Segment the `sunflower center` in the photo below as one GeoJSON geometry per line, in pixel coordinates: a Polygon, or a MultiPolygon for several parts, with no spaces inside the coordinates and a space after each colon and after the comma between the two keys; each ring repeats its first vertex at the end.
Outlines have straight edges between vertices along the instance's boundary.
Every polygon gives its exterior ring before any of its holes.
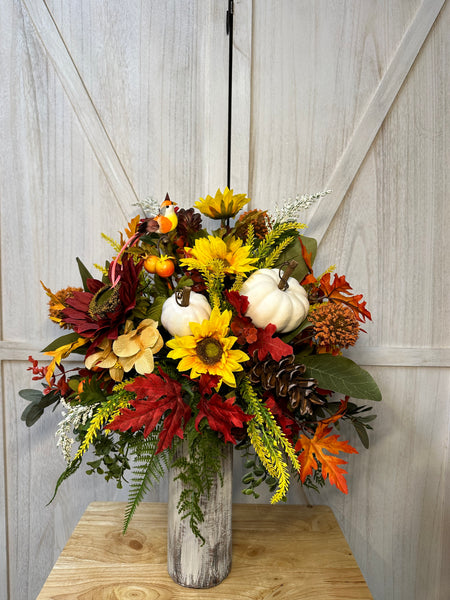
{"type": "Polygon", "coordinates": [[[218,340],[212,337],[207,337],[202,340],[197,344],[196,349],[197,356],[206,364],[211,365],[215,364],[220,361],[223,351],[222,346],[218,340]]]}

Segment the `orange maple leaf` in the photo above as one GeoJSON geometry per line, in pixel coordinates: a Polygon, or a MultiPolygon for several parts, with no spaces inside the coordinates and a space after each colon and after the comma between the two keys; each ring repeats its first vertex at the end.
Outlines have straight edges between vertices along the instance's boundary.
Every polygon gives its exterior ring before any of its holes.
{"type": "Polygon", "coordinates": [[[307,476],[311,475],[313,470],[318,468],[318,460],[322,468],[322,475],[324,479],[329,478],[330,484],[336,485],[336,487],[344,493],[348,493],[347,483],[345,479],[347,472],[340,466],[348,462],[338,457],[339,452],[344,452],[354,454],[359,452],[346,441],[340,441],[338,435],[329,435],[333,428],[328,423],[337,421],[342,415],[341,410],[345,410],[344,403],[342,403],[338,413],[327,419],[325,419],[319,423],[313,438],[309,438],[302,434],[297,442],[295,449],[297,452],[301,452],[298,459],[301,467],[300,473],[301,481],[305,482],[307,476]],[[325,454],[326,451],[331,454],[325,454]]]}
{"type": "Polygon", "coordinates": [[[140,216],[138,215],[131,219],[131,220],[125,228],[125,232],[128,236],[129,238],[131,237],[137,232],[137,228],[139,224],[140,220],[140,216]]]}
{"type": "Polygon", "coordinates": [[[346,280],[344,276],[339,276],[335,273],[333,281],[331,281],[331,273],[326,273],[320,278],[319,288],[330,301],[341,302],[348,306],[354,313],[357,319],[361,322],[365,322],[366,318],[371,320],[371,314],[366,308],[366,302],[362,300],[363,294],[355,295],[351,293],[352,289],[346,280]]]}

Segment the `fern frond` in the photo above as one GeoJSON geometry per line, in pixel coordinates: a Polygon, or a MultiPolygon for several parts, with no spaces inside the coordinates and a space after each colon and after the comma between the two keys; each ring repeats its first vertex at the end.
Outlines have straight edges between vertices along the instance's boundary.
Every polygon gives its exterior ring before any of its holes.
{"type": "Polygon", "coordinates": [[[82,461],[81,458],[74,458],[64,471],[59,477],[56,484],[54,492],[52,497],[48,503],[47,506],[53,501],[61,484],[69,477],[74,474],[81,464],[82,461]]]}
{"type": "Polygon", "coordinates": [[[159,439],[159,434],[161,427],[157,427],[149,434],[147,438],[134,438],[129,447],[134,459],[135,464],[132,469],[132,477],[129,489],[128,503],[125,511],[123,529],[124,535],[134,514],[145,494],[150,488],[162,478],[168,466],[167,456],[168,451],[156,455],[156,451],[159,439]]]}
{"type": "Polygon", "coordinates": [[[172,466],[179,471],[176,478],[183,482],[184,487],[177,504],[177,509],[184,519],[189,519],[189,524],[194,535],[204,542],[199,526],[205,519],[199,502],[205,494],[207,498],[218,475],[223,485],[222,472],[223,443],[218,439],[216,434],[208,429],[202,429],[198,433],[191,423],[185,430],[185,437],[189,450],[189,457],[183,456],[175,458],[172,466]]]}

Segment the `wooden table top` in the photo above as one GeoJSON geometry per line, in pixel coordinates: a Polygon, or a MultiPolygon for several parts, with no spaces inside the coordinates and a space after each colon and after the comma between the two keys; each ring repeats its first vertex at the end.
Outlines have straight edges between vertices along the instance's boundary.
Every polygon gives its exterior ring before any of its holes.
{"type": "Polygon", "coordinates": [[[166,565],[167,505],[159,503],[141,503],[132,520],[126,535],[122,535],[123,516],[126,504],[122,502],[95,502],[89,505],[52,570],[37,600],[200,600],[204,599],[227,600],[370,600],[372,597],[354,558],[331,510],[325,506],[312,507],[293,505],[274,506],[253,504],[233,505],[233,561],[230,575],[219,586],[204,590],[189,589],[176,585],[167,574],[166,565]]]}

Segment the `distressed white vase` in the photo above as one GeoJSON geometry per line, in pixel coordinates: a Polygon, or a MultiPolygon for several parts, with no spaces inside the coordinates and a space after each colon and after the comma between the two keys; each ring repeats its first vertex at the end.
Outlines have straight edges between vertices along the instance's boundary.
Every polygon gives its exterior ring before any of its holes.
{"type": "MultiPolygon", "coordinates": [[[[182,519],[177,510],[177,504],[184,485],[179,479],[175,480],[179,470],[171,468],[169,474],[168,532],[167,554],[169,575],[177,583],[183,586],[193,588],[209,588],[219,584],[228,575],[231,568],[232,550],[232,467],[233,445],[228,443],[223,445],[224,453],[222,460],[222,479],[217,475],[208,496],[204,494],[200,501],[200,506],[204,515],[204,521],[198,526],[205,541],[204,545],[192,532],[189,523],[189,518],[182,519]]],[[[185,455],[188,451],[187,443],[183,442],[177,448],[175,458],[185,455]]]]}

